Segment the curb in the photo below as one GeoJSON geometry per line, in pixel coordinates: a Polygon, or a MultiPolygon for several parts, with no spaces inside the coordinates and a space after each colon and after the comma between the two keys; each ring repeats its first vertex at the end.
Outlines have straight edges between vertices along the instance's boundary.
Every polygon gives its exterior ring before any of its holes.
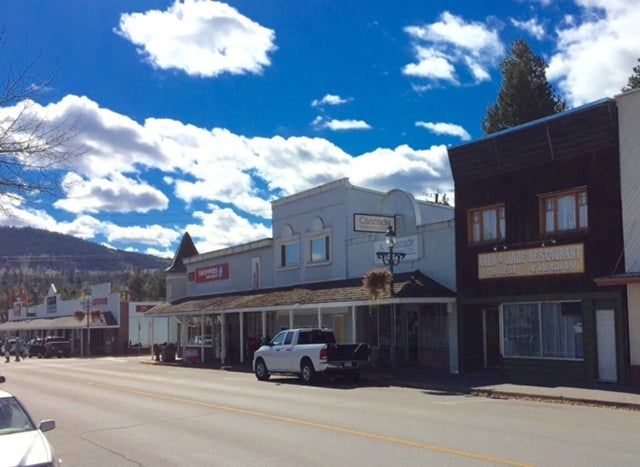
{"type": "MultiPolygon", "coordinates": [[[[535,394],[519,391],[505,391],[497,389],[489,389],[441,384],[430,384],[425,382],[397,379],[387,376],[375,376],[367,375],[369,380],[391,386],[427,390],[495,399],[517,399],[540,402],[586,406],[636,411],[640,411],[640,403],[626,402],[588,398],[535,394]]],[[[193,364],[185,364],[180,361],[172,362],[167,362],[152,360],[142,360],[141,364],[179,367],[189,369],[204,369],[228,371],[238,371],[234,366],[212,366],[193,364]]]]}

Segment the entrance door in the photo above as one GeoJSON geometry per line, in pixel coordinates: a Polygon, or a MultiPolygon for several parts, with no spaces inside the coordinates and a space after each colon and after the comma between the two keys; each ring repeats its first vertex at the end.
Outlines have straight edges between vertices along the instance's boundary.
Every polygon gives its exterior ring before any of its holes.
{"type": "Polygon", "coordinates": [[[602,381],[613,382],[617,381],[616,349],[615,326],[615,319],[614,310],[596,310],[597,355],[598,357],[598,379],[602,381]]]}
{"type": "Polygon", "coordinates": [[[501,361],[500,346],[499,312],[497,308],[490,308],[488,309],[483,309],[483,333],[484,355],[484,367],[489,368],[499,366],[501,361]]]}

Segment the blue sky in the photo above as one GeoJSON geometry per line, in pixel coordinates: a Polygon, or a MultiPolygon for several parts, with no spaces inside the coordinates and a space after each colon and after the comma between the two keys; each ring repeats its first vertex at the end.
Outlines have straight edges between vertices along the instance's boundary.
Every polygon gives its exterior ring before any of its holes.
{"type": "Polygon", "coordinates": [[[218,2],[206,0],[165,1],[95,0],[0,0],[0,30],[4,29],[4,44],[0,52],[0,80],[32,64],[28,76],[43,76],[55,70],[54,81],[32,102],[0,107],[0,127],[21,111],[33,113],[52,126],[74,122],[75,147],[82,147],[82,156],[57,173],[64,175],[58,200],[35,195],[6,202],[0,213],[0,225],[31,226],[72,235],[117,248],[171,257],[185,231],[189,232],[201,253],[271,236],[270,201],[347,176],[356,185],[382,191],[401,187],[422,200],[437,192],[455,196],[445,148],[482,137],[480,121],[496,97],[500,82],[499,64],[512,40],[523,37],[548,64],[547,78],[572,107],[619,94],[640,57],[640,2],[634,0],[505,0],[493,1],[275,0],[218,2]]]}

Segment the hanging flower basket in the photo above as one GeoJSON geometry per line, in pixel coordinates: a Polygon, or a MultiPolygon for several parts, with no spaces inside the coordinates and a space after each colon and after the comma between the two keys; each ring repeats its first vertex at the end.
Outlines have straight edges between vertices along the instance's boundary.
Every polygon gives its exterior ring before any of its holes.
{"type": "Polygon", "coordinates": [[[81,321],[83,320],[85,316],[85,312],[79,310],[74,312],[74,316],[76,320],[81,321]]]}
{"type": "Polygon", "coordinates": [[[369,271],[362,278],[363,286],[367,293],[370,301],[375,301],[381,298],[387,294],[392,280],[392,275],[387,269],[381,268],[376,268],[369,271]]]}

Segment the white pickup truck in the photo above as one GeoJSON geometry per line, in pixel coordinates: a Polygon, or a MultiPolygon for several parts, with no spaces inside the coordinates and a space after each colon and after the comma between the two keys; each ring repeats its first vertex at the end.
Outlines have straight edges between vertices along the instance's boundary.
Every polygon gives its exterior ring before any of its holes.
{"type": "Polygon", "coordinates": [[[367,366],[369,361],[370,350],[367,344],[337,344],[335,335],[332,330],[316,328],[301,328],[280,331],[270,342],[262,346],[254,352],[253,369],[258,380],[265,381],[273,374],[297,374],[302,382],[309,384],[313,381],[317,373],[334,374],[349,376],[356,380],[359,376],[359,371],[367,366]]]}

